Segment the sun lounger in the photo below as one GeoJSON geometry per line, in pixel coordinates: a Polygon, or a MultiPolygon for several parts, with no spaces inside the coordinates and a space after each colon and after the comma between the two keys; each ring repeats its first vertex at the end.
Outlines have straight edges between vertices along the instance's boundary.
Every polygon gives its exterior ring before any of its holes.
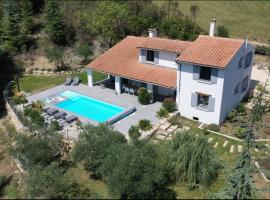
{"type": "Polygon", "coordinates": [[[61,121],[60,123],[59,121],[59,126],[63,127],[65,123],[66,125],[66,122],[65,121],[61,121]]]}
{"type": "Polygon", "coordinates": [[[71,77],[67,77],[65,81],[64,85],[67,86],[71,84],[73,80],[71,77]]]}
{"type": "Polygon", "coordinates": [[[72,86],[73,84],[73,86],[77,86],[80,82],[79,76],[78,78],[77,76],[73,78],[72,86]]]}
{"type": "Polygon", "coordinates": [[[66,112],[62,111],[58,112],[60,113],[57,113],[54,115],[56,119],[62,118],[67,115],[66,112]]]}
{"type": "Polygon", "coordinates": [[[66,122],[69,123],[73,122],[73,121],[77,120],[77,117],[73,115],[65,117],[66,122]]]}
{"type": "Polygon", "coordinates": [[[48,121],[50,121],[56,118],[54,116],[50,116],[49,118],[48,116],[48,121]]]}
{"type": "Polygon", "coordinates": [[[59,112],[56,108],[51,108],[46,111],[48,115],[52,116],[53,115],[59,112]]]}

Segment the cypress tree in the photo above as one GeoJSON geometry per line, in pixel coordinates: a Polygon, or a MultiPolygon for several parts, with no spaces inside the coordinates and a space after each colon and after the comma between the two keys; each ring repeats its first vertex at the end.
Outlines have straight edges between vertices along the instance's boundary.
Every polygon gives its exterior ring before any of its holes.
{"type": "Polygon", "coordinates": [[[23,36],[27,36],[27,35],[31,34],[33,27],[33,18],[32,20],[33,14],[33,8],[32,1],[30,0],[24,0],[21,2],[22,14],[21,31],[21,32],[23,36]]]}
{"type": "Polygon", "coordinates": [[[46,30],[50,37],[52,41],[56,44],[64,44],[66,41],[66,27],[64,23],[63,16],[63,14],[60,9],[59,2],[57,1],[51,0],[47,0],[45,5],[46,23],[46,30]]]}

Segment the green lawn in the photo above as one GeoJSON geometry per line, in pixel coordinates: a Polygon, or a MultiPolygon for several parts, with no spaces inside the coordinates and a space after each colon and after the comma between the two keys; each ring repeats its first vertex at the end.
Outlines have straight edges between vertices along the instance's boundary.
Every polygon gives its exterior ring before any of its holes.
{"type": "MultiPolygon", "coordinates": [[[[46,76],[28,75],[24,75],[23,77],[19,79],[20,87],[21,91],[32,92],[36,92],[50,88],[64,83],[66,77],[71,75],[67,75],[51,76],[46,76]]],[[[106,78],[108,76],[105,74],[97,72],[93,72],[94,80],[94,82],[96,82],[106,78]]],[[[80,79],[83,84],[87,84],[87,76],[86,72],[80,72],[82,73],[77,73],[72,75],[73,76],[79,76],[80,79]]]]}
{"type": "MultiPolygon", "coordinates": [[[[179,1],[179,10],[186,15],[190,15],[190,6],[195,5],[199,6],[199,11],[196,20],[198,25],[207,31],[209,30],[209,24],[211,19],[214,18],[217,20],[217,24],[223,24],[229,29],[230,37],[241,38],[248,36],[250,40],[255,40],[270,43],[270,19],[269,15],[270,7],[270,1],[179,1]]],[[[164,2],[156,2],[160,5],[164,2]]]]}

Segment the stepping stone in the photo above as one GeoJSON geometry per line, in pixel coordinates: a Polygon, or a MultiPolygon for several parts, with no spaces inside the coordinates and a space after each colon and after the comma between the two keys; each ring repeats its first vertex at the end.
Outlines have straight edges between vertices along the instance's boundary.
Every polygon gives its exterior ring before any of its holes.
{"type": "Polygon", "coordinates": [[[212,137],[208,139],[208,143],[210,143],[214,140],[213,139],[212,137]]]}
{"type": "Polygon", "coordinates": [[[234,145],[231,145],[230,149],[230,153],[233,153],[234,151],[234,145]]]}
{"type": "Polygon", "coordinates": [[[270,148],[270,145],[269,144],[265,144],[266,147],[270,148]]]}
{"type": "Polygon", "coordinates": [[[225,141],[223,145],[223,147],[226,147],[228,143],[228,141],[225,141]]]}
{"type": "Polygon", "coordinates": [[[157,134],[156,139],[160,140],[164,140],[166,136],[162,135],[158,135],[157,134]]]}
{"type": "Polygon", "coordinates": [[[219,144],[217,141],[214,146],[214,148],[217,148],[219,144]]]}
{"type": "Polygon", "coordinates": [[[260,152],[259,151],[256,147],[255,150],[256,152],[260,152]]]}
{"type": "Polygon", "coordinates": [[[197,134],[194,136],[198,137],[200,135],[197,134]]]}
{"type": "Polygon", "coordinates": [[[238,145],[238,152],[241,153],[242,151],[242,145],[238,145]]]}

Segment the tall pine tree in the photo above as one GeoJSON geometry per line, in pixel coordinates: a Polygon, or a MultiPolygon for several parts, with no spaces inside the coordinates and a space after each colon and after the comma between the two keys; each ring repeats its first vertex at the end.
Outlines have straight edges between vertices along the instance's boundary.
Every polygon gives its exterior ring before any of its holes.
{"type": "Polygon", "coordinates": [[[32,1],[30,0],[23,0],[22,2],[21,0],[22,17],[21,28],[21,32],[23,36],[27,36],[31,34],[33,27],[33,8],[32,1]]]}
{"type": "Polygon", "coordinates": [[[3,4],[3,9],[2,30],[2,39],[3,45],[2,47],[4,51],[8,53],[13,54],[18,50],[21,45],[20,25],[21,21],[21,15],[20,4],[15,0],[6,0],[3,4]]]}
{"type": "Polygon", "coordinates": [[[247,124],[245,142],[245,149],[242,153],[238,160],[236,167],[233,169],[233,173],[231,174],[226,182],[225,187],[223,191],[213,196],[217,198],[240,199],[249,199],[254,197],[255,193],[255,189],[252,184],[251,174],[252,170],[251,157],[251,150],[255,144],[255,134],[265,112],[266,104],[267,100],[265,97],[268,92],[266,88],[268,83],[268,81],[263,85],[257,85],[257,91],[254,97],[253,97],[251,113],[250,112],[249,120],[247,124]]]}
{"type": "Polygon", "coordinates": [[[63,16],[63,14],[60,9],[59,2],[54,0],[47,0],[45,5],[46,23],[46,30],[50,37],[52,41],[56,44],[63,45],[66,41],[66,27],[64,23],[63,16]]]}

